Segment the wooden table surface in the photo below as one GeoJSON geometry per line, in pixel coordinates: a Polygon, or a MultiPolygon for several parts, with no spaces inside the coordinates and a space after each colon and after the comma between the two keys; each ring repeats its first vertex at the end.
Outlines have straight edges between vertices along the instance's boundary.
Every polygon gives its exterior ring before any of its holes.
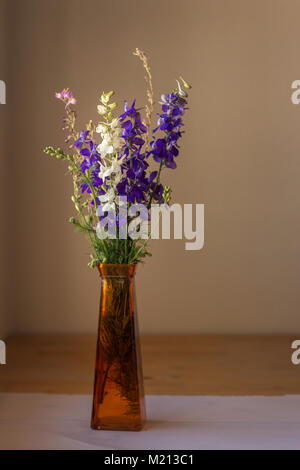
{"type": "MultiPolygon", "coordinates": [[[[147,394],[194,395],[269,395],[300,394],[300,365],[296,366],[291,363],[291,344],[294,339],[300,339],[299,335],[258,336],[238,335],[146,336],[142,337],[142,345],[145,388],[147,394]]],[[[0,392],[21,392],[75,394],[92,394],[95,353],[95,336],[83,335],[46,335],[44,336],[13,336],[7,340],[7,365],[0,365],[0,392]]]]}

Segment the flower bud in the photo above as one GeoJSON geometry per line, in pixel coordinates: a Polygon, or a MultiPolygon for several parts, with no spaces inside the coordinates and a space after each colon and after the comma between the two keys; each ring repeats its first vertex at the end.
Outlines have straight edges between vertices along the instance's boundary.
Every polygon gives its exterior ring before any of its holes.
{"type": "Polygon", "coordinates": [[[172,192],[171,187],[167,186],[165,186],[163,194],[163,198],[165,203],[168,204],[169,204],[169,203],[171,199],[171,194],[172,192]]]}
{"type": "Polygon", "coordinates": [[[190,89],[193,87],[185,81],[181,76],[180,79],[182,82],[185,88],[190,89]]]}
{"type": "Polygon", "coordinates": [[[178,87],[178,94],[182,97],[188,97],[188,95],[181,87],[181,85],[178,80],[176,80],[178,87]]]}
{"type": "Polygon", "coordinates": [[[113,96],[114,92],[115,91],[111,91],[107,93],[105,93],[103,92],[101,96],[100,101],[105,105],[107,105],[111,97],[113,96]]]}

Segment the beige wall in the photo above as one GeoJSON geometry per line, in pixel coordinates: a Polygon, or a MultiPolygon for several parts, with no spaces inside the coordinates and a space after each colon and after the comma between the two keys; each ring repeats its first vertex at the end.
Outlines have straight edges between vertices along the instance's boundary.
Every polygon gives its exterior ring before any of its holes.
{"type": "Polygon", "coordinates": [[[10,186],[8,197],[11,216],[6,225],[10,240],[9,249],[14,268],[9,281],[10,309],[15,313],[14,328],[15,332],[96,332],[99,280],[96,272],[86,267],[88,246],[84,238],[74,232],[66,220],[74,213],[70,199],[71,182],[64,174],[64,165],[42,154],[42,147],[51,144],[63,144],[63,135],[59,129],[63,109],[53,98],[53,92],[69,85],[78,98],[81,125],[91,117],[96,119],[96,101],[102,90],[116,89],[118,100],[137,98],[139,105],[143,103],[145,96],[142,68],[130,52],[138,45],[151,56],[156,95],[173,87],[175,77],[182,73],[193,85],[189,112],[186,117],[186,130],[176,171],[165,172],[162,179],[173,186],[174,203],[205,203],[206,247],[200,252],[185,252],[183,241],[153,241],[153,258],[138,269],[137,288],[141,329],[145,332],[300,332],[300,186],[300,107],[290,104],[291,82],[300,78],[300,0],[188,0],[140,1],[64,0],[11,0],[9,4],[11,25],[9,50],[12,75],[9,82],[12,119],[10,147],[12,151],[6,173],[10,186]]]}

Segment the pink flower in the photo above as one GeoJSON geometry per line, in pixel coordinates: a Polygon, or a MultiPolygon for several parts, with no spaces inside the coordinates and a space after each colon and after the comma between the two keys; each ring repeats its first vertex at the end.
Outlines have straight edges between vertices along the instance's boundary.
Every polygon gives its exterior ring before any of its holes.
{"type": "Polygon", "coordinates": [[[78,102],[77,101],[74,97],[70,89],[66,88],[67,89],[64,89],[60,92],[55,93],[55,97],[58,99],[59,99],[64,102],[66,107],[67,107],[72,104],[74,105],[78,102]]]}

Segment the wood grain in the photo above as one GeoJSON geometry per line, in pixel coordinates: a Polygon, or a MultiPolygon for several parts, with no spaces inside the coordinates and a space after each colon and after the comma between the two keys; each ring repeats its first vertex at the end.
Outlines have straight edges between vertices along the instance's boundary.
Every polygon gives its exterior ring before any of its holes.
{"type": "MultiPolygon", "coordinates": [[[[296,366],[291,363],[291,344],[294,339],[300,339],[300,335],[255,336],[243,335],[143,336],[142,347],[145,383],[146,394],[211,395],[279,395],[300,393],[300,365],[296,366]]],[[[95,337],[82,335],[46,335],[44,336],[13,336],[7,340],[7,365],[0,365],[0,392],[31,392],[71,394],[92,394],[95,353],[95,337]]]]}

